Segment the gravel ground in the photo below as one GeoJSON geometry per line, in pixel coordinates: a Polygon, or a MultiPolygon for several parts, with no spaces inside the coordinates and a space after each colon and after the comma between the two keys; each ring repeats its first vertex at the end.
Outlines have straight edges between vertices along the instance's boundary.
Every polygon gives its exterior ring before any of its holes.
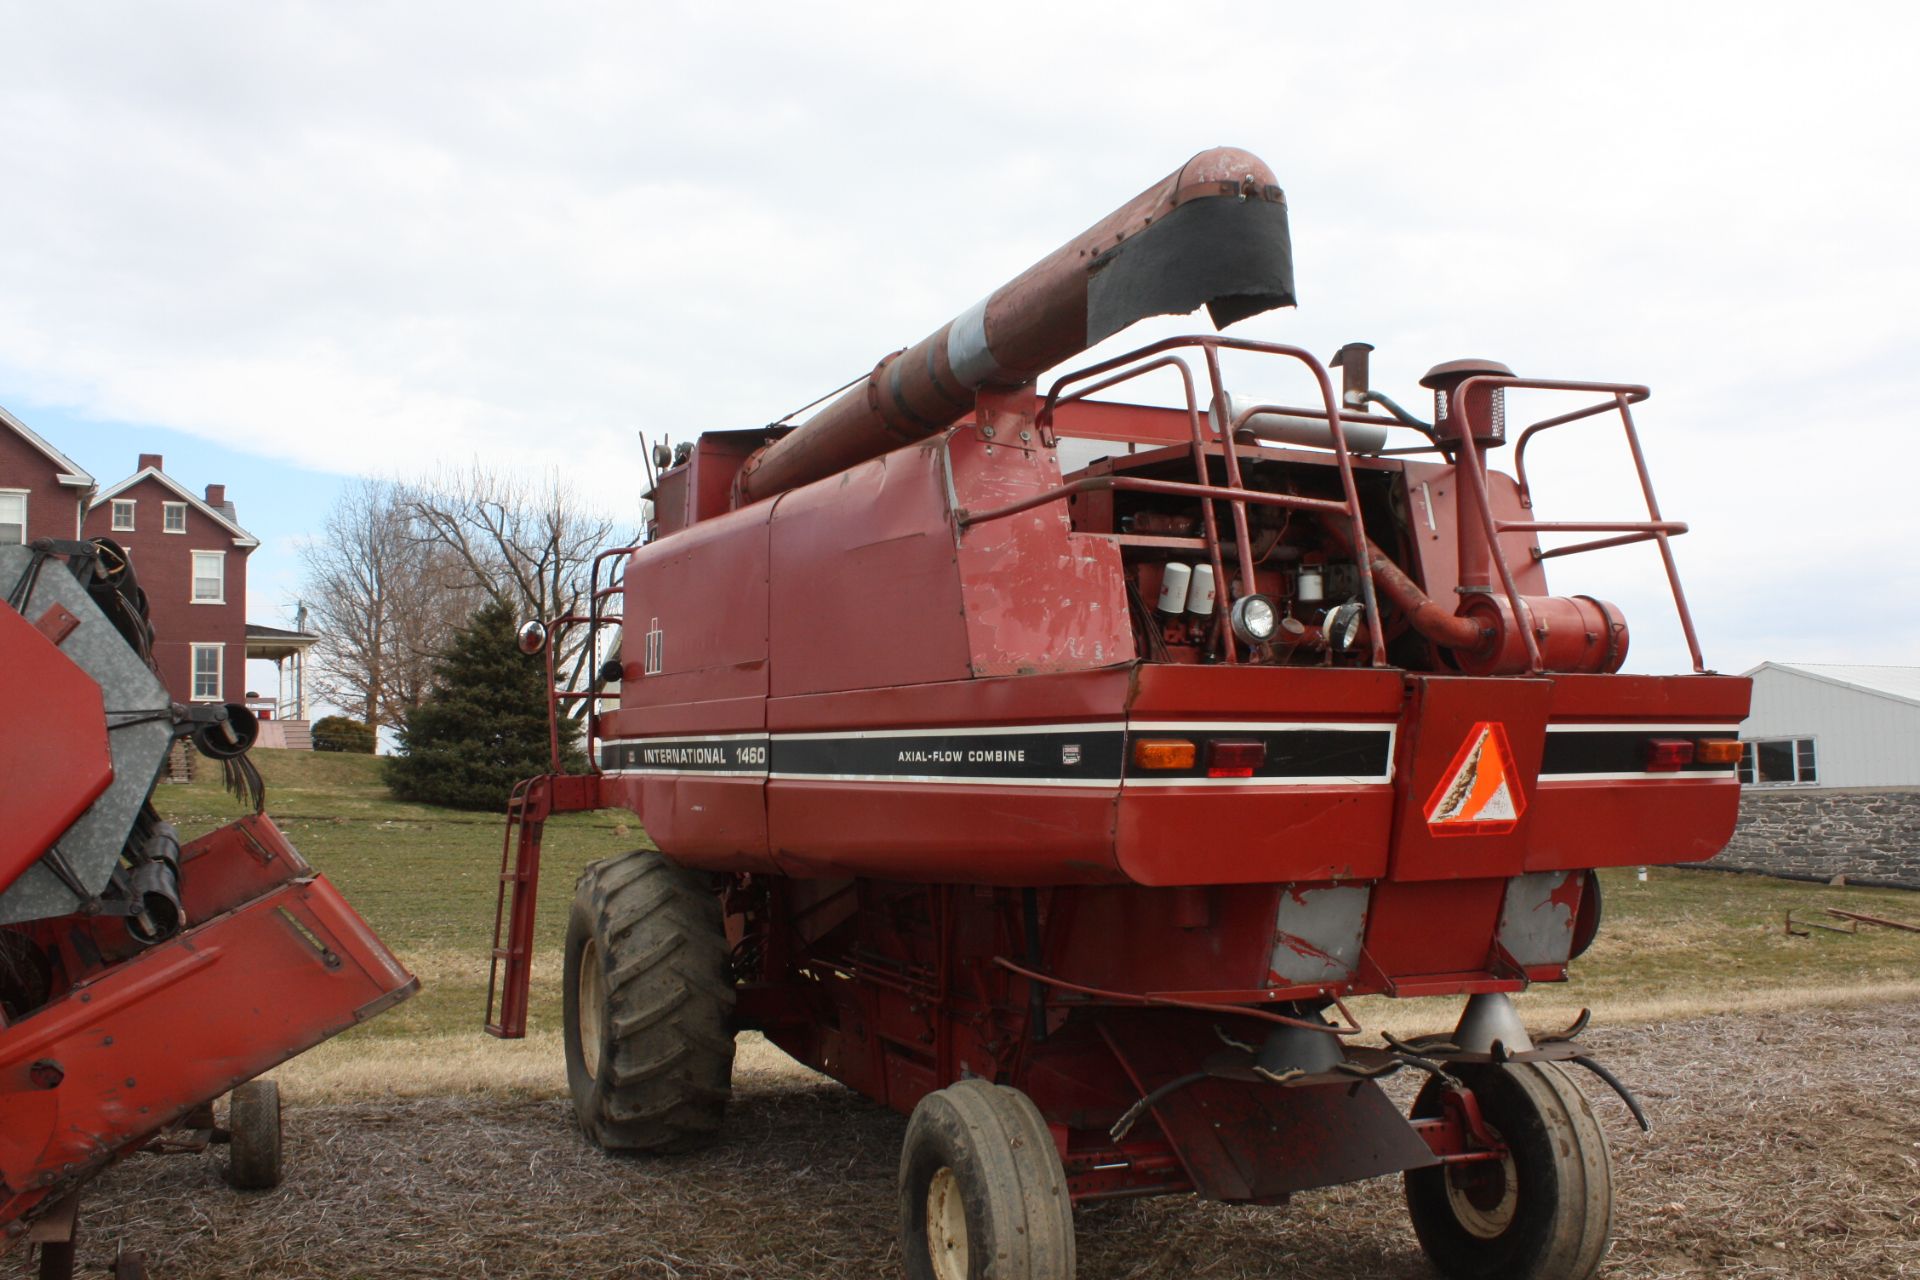
{"type": "MultiPolygon", "coordinates": [[[[288,1181],[276,1191],[243,1196],[224,1188],[217,1156],[135,1157],[99,1180],[86,1206],[83,1266],[104,1266],[116,1240],[146,1252],[156,1280],[225,1277],[590,1277],[860,1280],[897,1276],[892,1178],[904,1121],[765,1049],[745,1058],[727,1139],[696,1158],[610,1159],[584,1146],[565,1102],[431,1099],[288,1108],[288,1181]]],[[[1657,1128],[1643,1138],[1611,1095],[1594,1095],[1616,1153],[1616,1239],[1604,1274],[1614,1280],[1678,1277],[1920,1277],[1920,1031],[1920,1002],[1838,1012],[1750,1015],[1589,1032],[1584,1038],[1647,1102],[1657,1128]]],[[[1301,1195],[1283,1209],[1224,1207],[1176,1197],[1097,1206],[1078,1215],[1080,1280],[1430,1277],[1408,1227],[1396,1178],[1301,1195]]],[[[11,1256],[0,1274],[30,1274],[23,1256],[11,1256]]]]}

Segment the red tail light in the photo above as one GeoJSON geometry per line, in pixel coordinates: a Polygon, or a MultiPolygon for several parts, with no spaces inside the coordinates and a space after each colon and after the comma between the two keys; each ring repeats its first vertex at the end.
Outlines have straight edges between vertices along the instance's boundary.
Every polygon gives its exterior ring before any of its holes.
{"type": "Polygon", "coordinates": [[[1654,738],[1647,741],[1646,768],[1649,772],[1678,771],[1695,761],[1695,743],[1689,739],[1654,738]]]}
{"type": "Polygon", "coordinates": [[[1217,778],[1250,777],[1265,763],[1266,743],[1259,741],[1210,740],[1207,745],[1207,776],[1217,778]]]}

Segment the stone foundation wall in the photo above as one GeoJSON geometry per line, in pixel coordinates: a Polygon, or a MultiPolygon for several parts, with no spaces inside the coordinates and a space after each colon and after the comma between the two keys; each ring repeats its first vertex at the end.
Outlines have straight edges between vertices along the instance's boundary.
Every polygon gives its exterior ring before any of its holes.
{"type": "Polygon", "coordinates": [[[1744,790],[1739,822],[1727,849],[1705,866],[1823,880],[1844,875],[1850,882],[1883,884],[1920,889],[1920,787],[1892,789],[1744,790]]]}

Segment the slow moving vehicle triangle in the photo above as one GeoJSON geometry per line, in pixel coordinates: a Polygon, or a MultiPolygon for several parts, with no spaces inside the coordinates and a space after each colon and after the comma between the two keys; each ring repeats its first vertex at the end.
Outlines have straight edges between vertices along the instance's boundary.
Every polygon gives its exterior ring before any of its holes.
{"type": "Polygon", "coordinates": [[[1483,721],[1473,725],[1424,810],[1428,826],[1435,835],[1499,835],[1513,831],[1525,809],[1526,799],[1503,724],[1483,721]]]}

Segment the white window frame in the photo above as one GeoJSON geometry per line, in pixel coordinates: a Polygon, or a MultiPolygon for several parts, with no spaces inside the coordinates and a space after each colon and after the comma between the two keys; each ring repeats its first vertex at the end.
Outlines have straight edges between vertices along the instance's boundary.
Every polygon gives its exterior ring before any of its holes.
{"type": "Polygon", "coordinates": [[[222,605],[226,603],[224,594],[225,584],[225,551],[191,551],[190,602],[196,604],[222,605]],[[218,595],[214,597],[201,597],[199,587],[202,576],[199,568],[202,558],[213,558],[218,564],[215,580],[218,588],[218,595]]]}
{"type": "Polygon", "coordinates": [[[17,498],[19,502],[19,523],[21,531],[20,544],[5,543],[0,545],[24,545],[28,540],[28,528],[30,491],[24,489],[8,488],[0,488],[0,501],[17,498]]]}
{"type": "Polygon", "coordinates": [[[187,531],[187,520],[186,516],[188,504],[184,502],[162,502],[163,520],[162,529],[164,533],[184,535],[187,531]],[[177,515],[178,527],[173,524],[177,515]]]}
{"type": "Polygon", "coordinates": [[[223,702],[224,682],[224,645],[216,643],[195,643],[190,646],[190,684],[191,700],[195,702],[223,702]],[[200,691],[200,657],[202,653],[211,651],[215,657],[213,673],[214,691],[211,695],[203,695],[200,691]]]}
{"type": "Polygon", "coordinates": [[[1764,738],[1742,739],[1743,753],[1738,767],[1738,775],[1743,786],[1763,788],[1815,787],[1819,785],[1820,753],[1817,734],[1771,734],[1764,738]],[[1794,778],[1788,781],[1761,780],[1759,776],[1758,747],[1762,744],[1788,743],[1793,762],[1794,778]],[[1801,744],[1807,744],[1811,758],[1813,777],[1802,777],[1801,744]]]}
{"type": "Polygon", "coordinates": [[[110,521],[111,530],[117,532],[136,532],[137,500],[111,498],[110,521]],[[125,513],[125,523],[121,522],[123,509],[125,513]]]}

